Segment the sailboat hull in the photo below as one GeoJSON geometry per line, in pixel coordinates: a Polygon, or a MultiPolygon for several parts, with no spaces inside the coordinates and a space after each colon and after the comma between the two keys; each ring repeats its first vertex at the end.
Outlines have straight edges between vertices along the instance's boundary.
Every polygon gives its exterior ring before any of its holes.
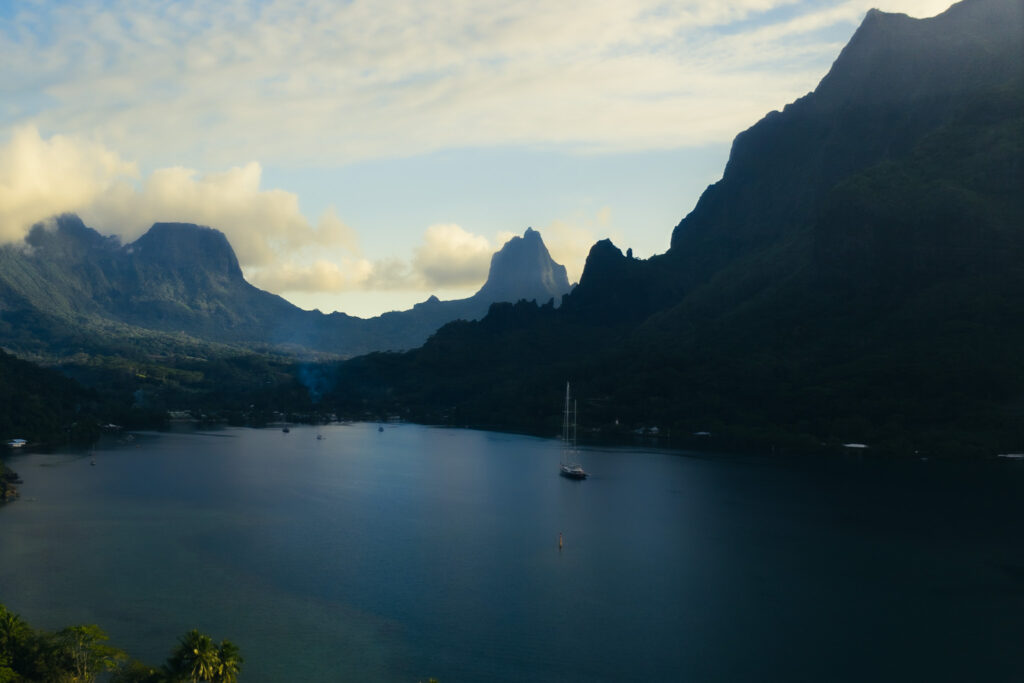
{"type": "Polygon", "coordinates": [[[577,480],[582,480],[587,478],[587,473],[579,466],[563,466],[560,467],[560,475],[567,478],[577,480]]]}

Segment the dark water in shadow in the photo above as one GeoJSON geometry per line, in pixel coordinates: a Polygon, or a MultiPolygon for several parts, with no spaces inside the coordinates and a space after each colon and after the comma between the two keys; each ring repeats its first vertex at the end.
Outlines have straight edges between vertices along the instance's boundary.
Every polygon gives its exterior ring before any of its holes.
{"type": "Polygon", "coordinates": [[[52,628],[85,621],[103,625],[115,643],[152,664],[163,661],[179,635],[194,627],[239,644],[246,659],[243,681],[499,681],[705,681],[1024,680],[1024,462],[996,460],[974,463],[706,456],[626,449],[587,450],[583,457],[592,479],[577,483],[557,476],[558,443],[528,437],[412,426],[351,425],[330,427],[153,434],[97,450],[95,468],[81,454],[27,455],[9,459],[25,480],[21,501],[0,511],[0,600],[37,626],[52,628]]]}

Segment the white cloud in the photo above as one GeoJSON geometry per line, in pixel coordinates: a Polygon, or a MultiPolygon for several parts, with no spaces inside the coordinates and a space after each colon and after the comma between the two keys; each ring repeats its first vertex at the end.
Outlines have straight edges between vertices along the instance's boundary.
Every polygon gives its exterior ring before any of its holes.
{"type": "Polygon", "coordinates": [[[287,293],[309,292],[396,291],[435,293],[444,290],[478,289],[486,279],[491,256],[503,242],[495,245],[485,237],[470,233],[457,224],[432,224],[423,233],[422,243],[415,247],[409,260],[391,257],[374,261],[363,259],[343,258],[340,263],[318,260],[306,265],[287,263],[257,270],[252,277],[255,283],[272,290],[287,293]]]}
{"type": "Polygon", "coordinates": [[[14,131],[6,145],[0,147],[0,244],[21,241],[35,222],[60,213],[75,210],[124,180],[137,175],[137,167],[100,144],[61,136],[54,136],[45,141],[33,127],[24,127],[14,131]]]}
{"type": "Polygon", "coordinates": [[[424,237],[424,243],[415,249],[412,265],[415,271],[427,287],[449,288],[476,284],[481,286],[487,275],[490,261],[495,248],[485,237],[471,234],[456,224],[436,224],[427,228],[424,237]]]}
{"type": "Polygon", "coordinates": [[[189,222],[214,227],[225,233],[252,283],[275,292],[338,292],[370,289],[427,291],[479,285],[484,281],[495,244],[452,223],[430,225],[407,261],[393,257],[372,262],[362,256],[357,232],[339,218],[334,208],[327,208],[314,225],[301,214],[298,197],[289,191],[261,188],[262,171],[258,162],[207,174],[181,167],[161,168],[139,180],[136,166],[100,144],[62,136],[43,139],[34,128],[20,129],[0,151],[0,243],[21,242],[32,225],[61,212],[77,212],[85,222],[106,234],[116,234],[126,242],[136,239],[157,221],[189,222]]]}
{"type": "Polygon", "coordinates": [[[63,212],[77,212],[85,222],[106,234],[116,234],[127,242],[135,239],[157,221],[189,222],[215,227],[226,234],[244,268],[278,287],[285,283],[297,289],[337,289],[363,282],[373,267],[361,258],[357,233],[328,208],[313,226],[301,213],[297,195],[282,190],[261,188],[261,166],[257,163],[206,174],[180,167],[158,169],[140,180],[136,164],[122,159],[117,153],[100,144],[68,136],[41,137],[33,127],[17,129],[6,145],[0,146],[0,244],[21,242],[33,224],[63,212]],[[330,265],[325,257],[334,257],[336,265],[330,265]]]}
{"type": "Polygon", "coordinates": [[[284,256],[278,262],[249,270],[251,281],[261,287],[289,296],[314,292],[339,294],[349,292],[404,292],[435,293],[446,290],[476,290],[486,279],[491,255],[499,247],[483,236],[472,234],[457,224],[432,224],[423,233],[422,243],[413,249],[410,258],[390,257],[371,261],[351,253],[342,254],[333,260],[317,259],[310,262],[284,256]]]}
{"type": "Polygon", "coordinates": [[[336,2],[325,0],[277,0],[219,3],[136,3],[125,0],[111,3],[27,4],[0,29],[0,126],[32,122],[44,130],[94,136],[153,167],[184,163],[217,168],[255,157],[268,162],[337,164],[362,159],[415,154],[457,145],[556,144],[595,151],[673,147],[727,140],[766,112],[812,89],[837,52],[835,38],[821,38],[820,30],[840,25],[851,31],[869,6],[927,16],[943,9],[949,0],[630,0],[484,0],[433,5],[407,0],[336,2]]]}
{"type": "MultiPolygon", "coordinates": [[[[313,224],[302,215],[296,194],[277,189],[263,189],[261,165],[254,163],[206,174],[180,167],[159,169],[139,180],[137,166],[98,143],[62,136],[44,139],[33,128],[23,128],[0,151],[0,244],[21,241],[32,225],[62,211],[78,212],[86,223],[107,234],[116,234],[127,242],[135,239],[157,221],[190,222],[217,228],[227,235],[249,280],[264,289],[288,295],[298,293],[336,293],[371,290],[430,292],[476,288],[485,282],[492,254],[516,233],[502,232],[492,241],[451,222],[429,225],[406,259],[400,256],[371,260],[363,256],[356,231],[340,219],[331,207],[313,224]]],[[[606,236],[620,240],[613,226],[611,209],[604,207],[592,215],[581,213],[538,227],[554,259],[567,267],[571,280],[578,280],[592,243],[606,236]]]]}
{"type": "Polygon", "coordinates": [[[303,253],[322,254],[323,250],[336,250],[350,254],[359,254],[358,237],[353,229],[341,220],[332,206],[323,212],[314,227],[301,212],[297,195],[280,189],[261,189],[261,165],[254,162],[227,171],[202,174],[195,170],[177,167],[156,170],[138,186],[121,183],[112,187],[80,210],[84,220],[91,221],[128,239],[133,239],[159,221],[189,222],[216,227],[228,236],[243,266],[261,267],[278,261],[282,255],[303,253]]]}

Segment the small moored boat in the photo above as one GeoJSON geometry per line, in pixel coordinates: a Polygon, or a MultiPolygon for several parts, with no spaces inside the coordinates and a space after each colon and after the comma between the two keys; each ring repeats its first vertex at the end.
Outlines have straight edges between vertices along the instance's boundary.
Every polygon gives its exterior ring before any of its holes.
{"type": "Polygon", "coordinates": [[[569,479],[580,480],[586,479],[588,475],[578,460],[578,453],[576,443],[577,436],[576,413],[576,403],[571,400],[569,383],[567,381],[562,434],[562,446],[560,466],[560,475],[569,479]]]}

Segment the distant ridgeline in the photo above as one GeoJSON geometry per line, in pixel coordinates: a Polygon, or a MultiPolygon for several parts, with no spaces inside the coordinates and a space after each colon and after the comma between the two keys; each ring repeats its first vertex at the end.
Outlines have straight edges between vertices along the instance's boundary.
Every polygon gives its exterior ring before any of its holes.
{"type": "Polygon", "coordinates": [[[450,323],[419,349],[403,354],[375,354],[340,364],[336,391],[324,399],[346,410],[392,411],[419,420],[556,433],[560,388],[571,378],[580,403],[580,424],[609,431],[655,426],[682,445],[696,432],[711,432],[694,443],[812,448],[854,441],[897,452],[989,453],[1024,448],[1024,136],[1024,4],[1017,0],[965,0],[930,20],[871,11],[816,90],[737,135],[722,180],[707,189],[692,212],[676,226],[668,253],[643,261],[626,257],[607,240],[593,246],[579,285],[558,309],[530,304],[498,305],[482,321],[450,323]]]}
{"type": "Polygon", "coordinates": [[[215,344],[282,353],[325,353],[339,358],[377,350],[402,350],[420,345],[444,323],[457,319],[476,319],[485,315],[491,302],[559,299],[570,290],[565,268],[552,260],[538,232],[531,230],[509,241],[493,258],[488,281],[476,295],[463,300],[439,301],[435,296],[407,311],[389,313],[370,319],[302,310],[280,297],[254,287],[245,280],[236,257],[224,234],[214,229],[189,224],[158,223],[135,242],[122,246],[117,238],[103,236],[73,215],[58,216],[54,229],[37,225],[26,239],[27,245],[0,247],[0,345],[22,352],[61,356],[75,352],[76,343],[102,347],[145,336],[150,345],[169,347],[215,344]]]}

